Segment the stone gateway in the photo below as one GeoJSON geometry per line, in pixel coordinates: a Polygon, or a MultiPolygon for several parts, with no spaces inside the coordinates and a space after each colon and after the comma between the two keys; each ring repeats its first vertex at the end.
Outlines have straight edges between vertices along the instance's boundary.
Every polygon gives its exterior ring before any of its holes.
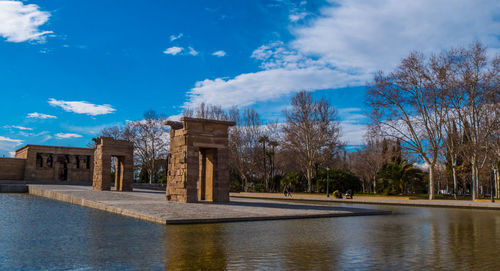
{"type": "Polygon", "coordinates": [[[170,137],[170,147],[168,161],[168,169],[166,195],[167,200],[187,203],[198,202],[216,202],[220,203],[229,202],[229,179],[228,156],[228,128],[236,124],[234,122],[193,118],[183,117],[180,122],[172,121],[168,121],[164,124],[171,126],[170,137]]]}
{"type": "Polygon", "coordinates": [[[134,147],[132,142],[121,140],[116,140],[110,137],[100,137],[92,139],[95,143],[93,180],[93,190],[110,190],[111,180],[111,157],[115,157],[115,191],[132,191],[133,177],[133,153],[134,147]]]}

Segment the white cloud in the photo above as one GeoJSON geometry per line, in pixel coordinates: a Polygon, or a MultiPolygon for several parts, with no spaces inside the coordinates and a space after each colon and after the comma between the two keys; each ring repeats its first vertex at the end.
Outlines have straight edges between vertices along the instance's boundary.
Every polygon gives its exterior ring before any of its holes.
{"type": "Polygon", "coordinates": [[[29,4],[25,5],[22,1],[0,1],[0,36],[4,37],[8,42],[38,41],[42,42],[47,34],[54,33],[51,31],[40,31],[39,27],[47,22],[50,16],[50,12],[40,11],[38,6],[34,4],[29,4]]]}
{"type": "Polygon", "coordinates": [[[224,108],[228,108],[234,105],[245,106],[253,104],[259,101],[271,100],[293,92],[304,90],[312,90],[336,88],[342,87],[351,84],[357,85],[362,83],[364,79],[331,69],[318,67],[310,67],[312,68],[294,69],[289,70],[282,68],[266,70],[253,73],[242,74],[232,79],[226,79],[218,78],[213,80],[207,79],[203,81],[197,82],[195,87],[188,92],[189,101],[185,105],[185,107],[193,107],[202,102],[209,104],[220,105],[224,108]]]}
{"type": "Polygon", "coordinates": [[[348,145],[364,145],[364,137],[367,131],[367,127],[366,123],[368,119],[364,113],[363,115],[363,109],[359,108],[340,108],[336,110],[340,119],[341,132],[342,130],[341,140],[348,145]]]}
{"type": "Polygon", "coordinates": [[[321,14],[304,26],[297,26],[290,31],[296,37],[288,44],[279,41],[258,47],[251,56],[261,62],[262,71],[241,74],[233,78],[219,78],[200,81],[189,91],[187,104],[191,105],[201,102],[219,104],[226,108],[232,105],[249,105],[259,101],[273,99],[300,90],[332,89],[349,86],[359,86],[371,79],[373,72],[380,69],[392,69],[413,49],[421,50],[427,53],[456,46],[469,44],[477,39],[496,49],[500,46],[498,36],[500,9],[500,2],[488,0],[472,1],[441,1],[437,3],[431,0],[415,1],[383,0],[379,1],[347,0],[329,1],[333,4],[322,9],[321,14]]]}
{"type": "Polygon", "coordinates": [[[13,126],[6,125],[2,127],[7,128],[12,128],[25,131],[26,130],[30,131],[34,129],[32,128],[21,126],[11,125],[13,126]]]}
{"type": "Polygon", "coordinates": [[[168,48],[163,52],[165,54],[176,55],[180,53],[180,52],[184,50],[184,48],[175,46],[168,48]]]}
{"type": "Polygon", "coordinates": [[[341,134],[341,141],[345,142],[348,145],[361,145],[365,144],[364,139],[367,130],[367,126],[364,124],[345,122],[341,121],[340,124],[342,133],[341,134]]]}
{"type": "Polygon", "coordinates": [[[183,37],[183,33],[180,33],[176,35],[172,35],[171,34],[170,39],[171,42],[181,38],[183,37]]]}
{"type": "Polygon", "coordinates": [[[44,136],[44,137],[41,141],[41,142],[45,142],[53,138],[51,135],[48,135],[44,136]]]}
{"type": "Polygon", "coordinates": [[[0,151],[6,152],[10,152],[20,145],[23,144],[23,141],[18,139],[13,139],[8,137],[0,136],[0,151]]]}
{"type": "Polygon", "coordinates": [[[322,9],[321,16],[302,27],[291,30],[297,39],[291,42],[291,47],[306,55],[318,57],[335,67],[347,70],[352,69],[367,73],[379,70],[392,70],[411,50],[419,50],[425,53],[438,52],[443,49],[471,44],[476,39],[485,43],[491,47],[499,48],[500,44],[498,37],[500,26],[500,2],[495,0],[445,0],[439,1],[429,0],[411,1],[389,0],[372,1],[358,0],[330,0],[332,5],[322,9]]]}
{"type": "Polygon", "coordinates": [[[308,15],[310,14],[306,12],[300,12],[298,13],[293,13],[289,15],[289,20],[292,22],[296,22],[302,20],[308,15]]]}
{"type": "Polygon", "coordinates": [[[83,136],[78,134],[72,133],[59,133],[55,134],[55,136],[57,139],[65,139],[76,138],[80,138],[83,136]]]}
{"type": "Polygon", "coordinates": [[[331,68],[323,61],[317,59],[313,59],[304,55],[297,51],[289,48],[281,41],[277,41],[266,45],[263,45],[258,48],[252,53],[251,57],[261,61],[260,67],[267,70],[272,69],[285,68],[290,70],[294,69],[298,69],[312,67],[314,66],[326,68],[326,67],[331,68]]]}
{"type": "Polygon", "coordinates": [[[19,130],[18,135],[25,137],[30,137],[30,139],[34,139],[35,137],[39,137],[45,135],[49,133],[48,131],[44,131],[36,133],[21,131],[20,132],[19,130]]]}
{"type": "MultiPolygon", "coordinates": [[[[477,40],[481,41],[491,48],[490,52],[499,52],[500,2],[492,0],[469,1],[465,0],[446,0],[437,2],[432,0],[411,1],[387,0],[374,1],[354,0],[328,0],[331,4],[321,9],[321,14],[301,25],[294,24],[290,31],[295,38],[287,44],[280,41],[271,42],[261,46],[254,51],[251,57],[260,62],[260,71],[241,74],[231,78],[206,79],[198,82],[187,94],[188,99],[184,106],[193,107],[202,102],[219,105],[226,109],[233,105],[246,106],[259,102],[276,99],[300,90],[310,91],[363,85],[372,78],[374,72],[378,70],[391,70],[406,56],[413,50],[419,50],[427,54],[458,46],[466,46],[477,40]]],[[[356,110],[345,110],[339,113],[347,116],[342,119],[343,140],[352,145],[362,144],[366,128],[364,115],[356,110]]],[[[290,21],[306,19],[307,14],[301,14],[304,10],[292,5],[290,21]]]]}
{"type": "Polygon", "coordinates": [[[29,113],[27,116],[27,118],[31,118],[44,119],[57,119],[57,117],[52,115],[44,114],[45,113],[32,112],[34,113],[29,113]]]}
{"type": "Polygon", "coordinates": [[[189,51],[188,54],[193,55],[191,56],[195,56],[199,54],[199,52],[197,52],[194,48],[190,47],[188,47],[189,51]]]}
{"type": "Polygon", "coordinates": [[[116,122],[115,123],[111,123],[93,126],[84,126],[64,125],[63,123],[62,128],[63,128],[67,129],[73,132],[81,133],[91,135],[96,135],[102,131],[103,129],[108,128],[114,126],[121,126],[122,124],[123,123],[116,122]]]}
{"type": "Polygon", "coordinates": [[[15,158],[16,152],[15,151],[11,151],[10,153],[9,151],[9,156],[13,158],[14,156],[15,158]]]}
{"type": "Polygon", "coordinates": [[[226,56],[226,52],[222,50],[218,50],[220,51],[217,51],[211,54],[218,57],[222,57],[226,56]]]}
{"type": "Polygon", "coordinates": [[[72,112],[80,114],[85,114],[93,116],[100,115],[108,114],[112,113],[116,111],[112,106],[108,104],[100,105],[92,104],[85,101],[68,101],[58,100],[50,98],[48,103],[55,107],[60,107],[64,110],[68,112],[72,112]]]}
{"type": "Polygon", "coordinates": [[[176,121],[180,121],[180,119],[185,115],[181,113],[182,114],[172,115],[168,116],[167,120],[176,121]]]}

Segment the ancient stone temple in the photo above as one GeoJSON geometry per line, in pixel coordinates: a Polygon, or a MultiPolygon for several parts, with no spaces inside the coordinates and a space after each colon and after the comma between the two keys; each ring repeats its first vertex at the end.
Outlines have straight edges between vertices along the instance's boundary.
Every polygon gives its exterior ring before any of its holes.
{"type": "Polygon", "coordinates": [[[223,203],[229,201],[229,179],[228,156],[228,128],[234,125],[235,122],[202,119],[183,117],[180,122],[168,121],[165,123],[171,127],[170,136],[170,148],[169,152],[166,197],[167,201],[188,202],[198,202],[202,201],[223,203]]]}
{"type": "Polygon", "coordinates": [[[111,158],[115,156],[115,191],[132,191],[133,177],[133,143],[125,140],[116,140],[110,137],[99,137],[92,140],[95,142],[93,179],[93,190],[110,190],[111,182],[111,158]]]}
{"type": "Polygon", "coordinates": [[[93,149],[85,148],[34,145],[26,145],[16,150],[15,158],[0,158],[0,180],[20,180],[62,183],[90,183],[92,179],[92,163],[93,149]]]}

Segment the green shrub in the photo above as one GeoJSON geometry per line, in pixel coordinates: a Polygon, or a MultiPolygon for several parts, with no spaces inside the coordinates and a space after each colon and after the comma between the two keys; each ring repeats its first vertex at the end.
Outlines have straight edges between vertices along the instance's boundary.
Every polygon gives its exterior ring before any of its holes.
{"type": "Polygon", "coordinates": [[[254,192],[264,192],[266,191],[265,186],[264,184],[259,183],[255,185],[254,188],[254,192]]]}
{"type": "Polygon", "coordinates": [[[283,190],[286,184],[287,185],[289,186],[291,191],[296,192],[302,191],[306,191],[307,187],[307,181],[305,177],[302,173],[298,172],[289,172],[285,177],[281,178],[280,183],[280,187],[281,187],[280,191],[284,191],[283,190]]]}
{"type": "MultiPolygon", "coordinates": [[[[355,193],[360,191],[362,187],[360,178],[348,170],[336,169],[330,169],[328,172],[328,184],[329,192],[333,191],[338,190],[343,193],[350,189],[355,193]]],[[[321,170],[316,177],[317,192],[326,193],[327,171],[325,170],[321,170]]]]}
{"type": "Polygon", "coordinates": [[[242,187],[241,184],[237,183],[231,183],[230,186],[230,192],[240,192],[242,191],[242,187]]]}

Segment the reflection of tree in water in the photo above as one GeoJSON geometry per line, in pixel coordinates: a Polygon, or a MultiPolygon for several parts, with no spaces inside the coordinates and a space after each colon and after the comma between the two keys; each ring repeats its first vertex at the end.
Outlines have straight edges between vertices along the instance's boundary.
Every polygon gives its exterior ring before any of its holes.
{"type": "Polygon", "coordinates": [[[488,269],[491,270],[498,268],[496,261],[498,260],[498,247],[500,247],[500,215],[495,211],[467,210],[457,210],[449,213],[447,217],[448,237],[443,241],[447,242],[447,247],[450,251],[450,259],[446,261],[455,269],[472,269],[480,267],[484,270],[488,269]]]}
{"type": "Polygon", "coordinates": [[[276,242],[283,246],[280,257],[283,258],[285,270],[335,270],[341,268],[342,264],[339,261],[339,255],[342,254],[344,242],[338,238],[337,229],[331,225],[332,220],[328,219],[297,220],[292,223],[283,223],[281,226],[281,234],[276,237],[276,242]]]}
{"type": "Polygon", "coordinates": [[[315,243],[298,244],[287,247],[287,251],[285,252],[286,260],[285,270],[338,270],[342,265],[337,260],[341,247],[336,247],[334,243],[327,244],[323,243],[318,244],[314,242],[315,243]]]}
{"type": "Polygon", "coordinates": [[[176,226],[166,226],[165,253],[166,270],[225,270],[227,266],[227,260],[226,255],[223,229],[223,225],[219,224],[208,224],[204,225],[176,226]]]}

